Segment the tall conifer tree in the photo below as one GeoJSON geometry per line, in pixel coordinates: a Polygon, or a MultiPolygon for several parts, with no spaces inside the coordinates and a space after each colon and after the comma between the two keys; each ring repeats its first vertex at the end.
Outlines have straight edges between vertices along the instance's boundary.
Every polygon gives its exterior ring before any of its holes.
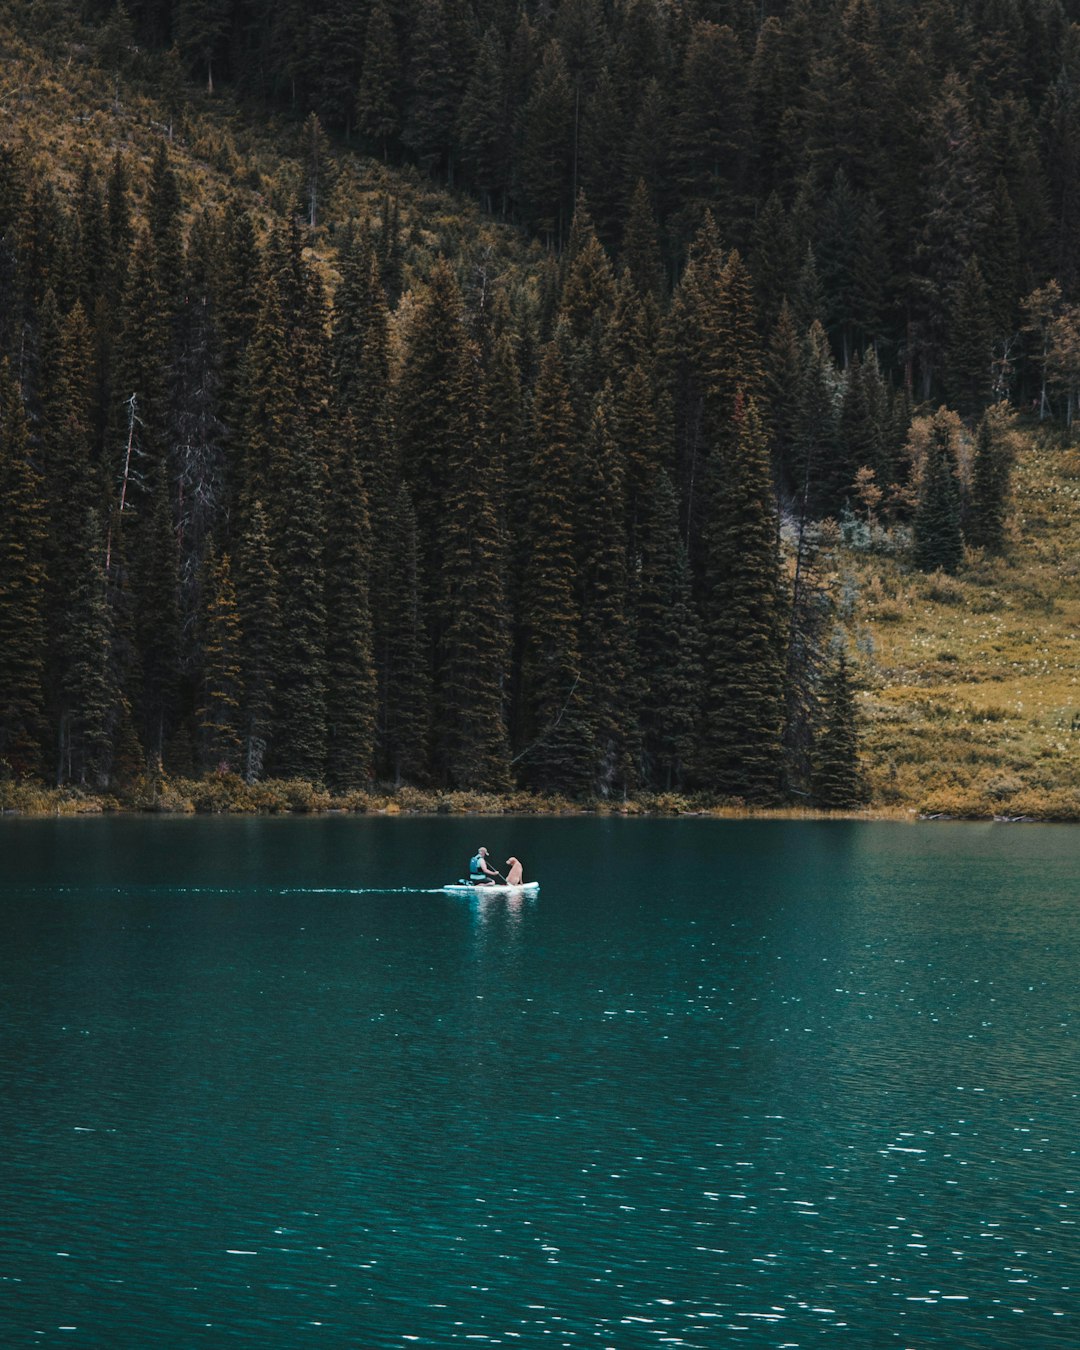
{"type": "Polygon", "coordinates": [[[399,483],[386,531],[387,579],[386,603],[394,621],[381,631],[384,645],[379,653],[380,705],[379,745],[382,767],[395,784],[423,782],[428,773],[428,747],[431,725],[431,681],[429,648],[421,592],[420,557],[416,516],[407,487],[399,483]]]}
{"type": "Polygon", "coordinates": [[[241,677],[242,652],[237,593],[232,579],[230,557],[210,551],[205,562],[202,591],[204,606],[201,622],[202,665],[197,714],[200,759],[205,769],[225,768],[235,773],[240,767],[242,746],[241,731],[243,692],[241,677]]]}
{"type": "Polygon", "coordinates": [[[524,778],[539,791],[578,794],[590,789],[593,751],[581,685],[580,613],[575,592],[574,519],[575,452],[572,439],[575,420],[562,358],[554,342],[545,349],[534,395],[530,535],[530,547],[523,584],[522,605],[523,648],[522,673],[526,742],[519,753],[524,778]]]}
{"type": "Polygon", "coordinates": [[[710,455],[706,490],[708,507],[703,535],[703,618],[706,646],[705,721],[699,775],[709,789],[759,803],[776,799],[780,790],[783,673],[777,532],[766,437],[755,404],[751,401],[737,407],[729,437],[710,455]]]}
{"type": "Polygon", "coordinates": [[[243,775],[249,783],[262,776],[268,751],[272,748],[275,702],[274,697],[275,673],[281,623],[277,574],[271,550],[269,525],[262,502],[256,498],[247,510],[245,532],[240,541],[237,577],[237,598],[241,633],[240,680],[243,690],[241,725],[243,775]]]}
{"type": "Polygon", "coordinates": [[[914,522],[913,557],[917,567],[927,572],[939,569],[951,573],[957,571],[963,560],[963,543],[960,519],[960,496],[955,457],[951,441],[951,425],[943,409],[934,417],[914,522]]]}
{"type": "Polygon", "coordinates": [[[827,810],[853,809],[865,802],[866,792],[858,761],[859,738],[857,714],[850,673],[842,648],[824,678],[821,691],[821,722],[814,749],[813,797],[815,806],[827,810]]]}
{"type": "Polygon", "coordinates": [[[19,776],[40,773],[45,729],[43,693],[46,649],[45,616],[45,570],[46,518],[41,478],[31,461],[28,428],[20,390],[5,359],[0,367],[0,692],[0,764],[19,776]]]}
{"type": "Polygon", "coordinates": [[[373,658],[369,577],[371,566],[371,536],[367,494],[362,475],[356,432],[350,417],[344,420],[331,473],[326,546],[328,781],[336,788],[356,788],[373,777],[376,712],[376,680],[373,658]]]}
{"type": "Polygon", "coordinates": [[[643,781],[666,791],[682,789],[694,764],[702,697],[702,638],[699,619],[692,599],[689,564],[678,529],[678,504],[674,488],[666,472],[658,470],[644,499],[638,531],[639,567],[635,596],[636,662],[641,692],[641,745],[643,781]]]}

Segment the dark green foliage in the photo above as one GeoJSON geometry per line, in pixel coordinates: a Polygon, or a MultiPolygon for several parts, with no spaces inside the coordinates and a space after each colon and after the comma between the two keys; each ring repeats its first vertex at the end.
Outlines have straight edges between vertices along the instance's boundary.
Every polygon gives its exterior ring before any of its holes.
{"type": "Polygon", "coordinates": [[[738,237],[742,230],[745,210],[744,193],[750,158],[751,134],[748,64],[737,34],[729,27],[699,19],[689,36],[681,73],[679,107],[674,133],[678,180],[688,207],[707,206],[718,219],[727,237],[738,237]]]}
{"type": "Polygon", "coordinates": [[[386,524],[385,547],[387,555],[385,605],[392,621],[382,629],[382,642],[377,653],[380,685],[379,751],[382,767],[394,783],[425,781],[428,768],[428,742],[431,724],[431,687],[428,646],[421,595],[419,550],[416,517],[407,488],[400,483],[386,524]]]}
{"type": "Polygon", "coordinates": [[[240,538],[237,579],[237,596],[241,637],[240,681],[243,691],[241,726],[243,773],[249,782],[261,777],[273,734],[275,672],[281,622],[278,579],[272,558],[267,517],[261,501],[255,499],[248,512],[246,533],[240,538]]]}
{"type": "Polygon", "coordinates": [[[426,588],[426,628],[433,645],[434,772],[438,781],[458,787],[482,781],[496,788],[509,781],[505,699],[509,661],[509,620],[505,596],[506,541],[503,511],[503,464],[484,404],[484,390],[476,372],[478,354],[466,337],[462,296],[448,267],[439,265],[417,316],[405,380],[411,407],[402,407],[399,420],[415,487],[425,504],[417,514],[420,527],[429,531],[426,588]]]}
{"type": "Polygon", "coordinates": [[[550,241],[561,239],[569,217],[572,190],[574,95],[562,50],[558,43],[552,41],[544,50],[541,64],[522,117],[523,136],[519,172],[523,210],[533,227],[550,241]]]}
{"type": "Polygon", "coordinates": [[[131,587],[134,598],[135,637],[141,657],[141,679],[136,706],[140,735],[151,765],[160,762],[178,712],[180,631],[179,560],[176,529],[165,465],[160,463],[154,474],[152,491],[144,499],[141,517],[132,526],[131,587]]]}
{"type": "Polygon", "coordinates": [[[506,57],[496,32],[489,28],[479,44],[471,75],[464,92],[458,116],[456,132],[462,169],[490,209],[505,211],[511,152],[509,101],[506,79],[506,57]]]}
{"type": "Polygon", "coordinates": [[[336,788],[356,788],[373,777],[376,712],[376,680],[373,655],[369,578],[371,566],[371,530],[366,489],[361,472],[361,456],[352,420],[346,420],[331,472],[326,551],[328,782],[336,788]]]}
{"type": "Polygon", "coordinates": [[[305,181],[305,202],[308,227],[314,231],[318,223],[319,209],[322,198],[328,194],[332,185],[333,163],[327,138],[317,114],[313,112],[306,119],[302,130],[301,147],[305,181]]]}
{"type": "Polygon", "coordinates": [[[366,36],[364,61],[357,99],[356,113],[359,130],[371,140],[386,160],[390,144],[400,132],[400,113],[398,105],[399,63],[397,41],[389,10],[384,0],[375,0],[369,15],[366,36]]]}
{"type": "Polygon", "coordinates": [[[322,781],[327,753],[327,630],[325,562],[326,524],[324,476],[309,433],[298,428],[288,445],[277,453],[274,503],[277,509],[276,550],[280,622],[274,671],[275,682],[273,764],[277,775],[322,781]]]}
{"type": "Polygon", "coordinates": [[[633,192],[622,237],[620,263],[629,273],[639,294],[643,298],[650,297],[659,302],[665,287],[662,259],[659,247],[657,226],[644,180],[639,178],[633,192]]]}
{"type": "Polygon", "coordinates": [[[860,772],[858,756],[859,742],[858,721],[851,676],[842,648],[823,679],[820,694],[821,720],[814,748],[813,781],[813,800],[815,805],[826,810],[854,809],[866,801],[866,788],[860,772]]]}
{"type": "Polygon", "coordinates": [[[454,68],[443,0],[420,0],[416,12],[415,28],[411,35],[411,60],[409,70],[409,103],[402,133],[404,143],[424,171],[445,176],[450,171],[454,132],[461,92],[459,86],[463,73],[454,68]]]}
{"type": "Polygon", "coordinates": [[[994,329],[992,316],[986,288],[977,259],[973,257],[968,262],[954,288],[950,309],[949,336],[946,354],[947,383],[953,406],[963,413],[974,413],[982,409],[989,398],[991,385],[994,329]]]}
{"type": "Polygon", "coordinates": [[[237,594],[232,578],[229,554],[218,557],[212,551],[207,557],[203,577],[203,612],[201,618],[202,665],[198,707],[198,728],[199,758],[204,769],[237,772],[240,766],[243,691],[241,679],[241,638],[237,594]]]}
{"type": "Polygon", "coordinates": [[[627,565],[625,461],[618,445],[611,387],[606,385],[596,405],[582,466],[578,544],[581,620],[582,696],[594,751],[593,788],[600,796],[626,795],[634,785],[641,756],[636,733],[639,696],[632,646],[630,581],[627,565]]]}
{"type": "Polygon", "coordinates": [[[523,778],[537,790],[549,792],[580,793],[590,789],[594,752],[587,719],[582,680],[580,637],[581,615],[577,599],[574,542],[576,456],[573,445],[574,414],[564,364],[555,343],[545,349],[535,391],[533,414],[533,461],[530,479],[531,510],[528,528],[530,546],[523,580],[521,621],[523,632],[522,676],[525,743],[519,753],[523,778]]]}
{"type": "Polygon", "coordinates": [[[182,276],[182,257],[181,200],[179,186],[170,159],[166,141],[161,139],[151,169],[147,204],[149,232],[152,245],[154,274],[156,285],[167,306],[167,317],[172,318],[179,304],[182,276]]]}
{"type": "Polygon", "coordinates": [[[960,518],[960,493],[955,456],[951,442],[950,423],[940,412],[933,421],[914,522],[913,560],[919,569],[926,572],[940,570],[950,573],[957,571],[963,560],[963,543],[960,518]]]}
{"type": "Polygon", "coordinates": [[[666,790],[681,789],[694,763],[702,694],[701,633],[699,621],[692,599],[688,559],[677,529],[677,498],[668,474],[657,470],[643,495],[638,533],[640,569],[634,594],[635,664],[639,683],[641,779],[666,790]]]}
{"type": "Polygon", "coordinates": [[[31,461],[28,430],[20,392],[6,360],[0,366],[0,689],[3,693],[0,709],[0,771],[27,777],[40,771],[45,727],[43,694],[46,650],[45,613],[45,564],[46,522],[42,480],[31,461]]]}
{"type": "Polygon", "coordinates": [[[1000,409],[985,412],[976,429],[970,502],[964,525],[965,541],[975,547],[981,547],[992,553],[1002,553],[1005,543],[1005,524],[1009,503],[1013,456],[1009,435],[1009,418],[1000,409]]]}
{"type": "Polygon", "coordinates": [[[820,527],[814,522],[800,521],[797,534],[794,571],[787,610],[784,694],[785,706],[783,738],[785,786],[790,793],[805,798],[811,787],[814,736],[820,713],[820,687],[827,662],[826,641],[834,619],[834,608],[827,581],[828,568],[836,562],[828,556],[828,545],[838,532],[831,521],[820,527]]]}
{"type": "Polygon", "coordinates": [[[104,562],[106,545],[97,511],[89,509],[70,539],[70,555],[75,565],[66,605],[58,730],[57,783],[72,782],[99,789],[107,784],[111,763],[118,761],[120,770],[136,771],[142,757],[129,716],[122,725],[120,737],[114,734],[115,693],[110,664],[111,626],[104,562]]]}
{"type": "Polygon", "coordinates": [[[958,568],[962,543],[1002,551],[1012,439],[997,411],[978,427],[965,510],[943,419],[924,466],[903,453],[914,400],[944,400],[971,420],[1002,395],[1067,420],[1074,407],[1072,316],[1080,296],[1080,41],[1059,9],[997,5],[963,14],[947,0],[922,0],[911,12],[873,3],[679,6],[570,0],[546,6],[430,0],[414,5],[282,0],[266,11],[154,0],[130,11],[39,14],[19,36],[106,60],[118,128],[155,83],[160,139],[107,151],[90,135],[85,153],[38,141],[32,154],[0,146],[0,353],[12,359],[30,427],[24,463],[43,511],[7,512],[5,548],[41,553],[21,592],[44,595],[45,654],[31,719],[60,780],[99,785],[145,771],[145,760],[301,773],[352,788],[376,775],[462,787],[528,784],[581,795],[697,785],[757,801],[812,788],[810,732],[826,701],[821,676],[830,611],[816,545],[849,504],[872,524],[914,520],[918,566],[958,568]],[[249,160],[239,112],[211,128],[181,85],[182,64],[203,88],[233,84],[249,107],[287,108],[290,165],[249,160]],[[356,121],[364,149],[409,165],[399,207],[391,169],[355,161],[356,200],[326,194],[356,121]],[[477,192],[487,208],[534,232],[527,254],[512,234],[474,227],[423,175],[477,192]],[[778,511],[798,575],[788,596],[777,582],[778,511]],[[289,184],[307,219],[270,218],[289,184]]]}
{"type": "Polygon", "coordinates": [[[784,689],[776,522],[766,437],[755,404],[737,405],[731,429],[709,458],[704,491],[708,504],[702,540],[703,562],[702,613],[705,641],[704,727],[697,776],[710,790],[756,802],[776,801],[781,789],[781,737],[784,689]]]}
{"type": "Polygon", "coordinates": [[[208,91],[213,93],[213,74],[215,62],[220,55],[222,42],[228,30],[228,16],[222,5],[215,0],[178,0],[174,20],[174,33],[184,59],[205,81],[208,91]]]}
{"type": "Polygon", "coordinates": [[[797,496],[800,517],[838,514],[850,489],[857,464],[851,461],[841,432],[842,380],[836,369],[823,326],[815,322],[808,331],[802,344],[800,368],[797,387],[796,429],[792,458],[794,491],[797,496]]]}

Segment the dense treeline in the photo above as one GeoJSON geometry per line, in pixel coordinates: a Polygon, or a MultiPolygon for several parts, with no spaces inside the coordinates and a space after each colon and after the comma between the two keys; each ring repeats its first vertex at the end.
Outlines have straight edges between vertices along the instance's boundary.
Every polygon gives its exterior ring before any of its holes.
{"type": "MultiPolygon", "coordinates": [[[[1002,8],[984,27],[943,7],[798,6],[763,21],[757,10],[633,5],[611,11],[576,0],[551,13],[432,4],[413,9],[133,4],[130,17],[147,39],[243,89],[313,107],[326,123],[470,186],[556,244],[526,286],[464,276],[445,258],[405,292],[404,243],[394,204],[333,234],[333,295],[308,249],[328,149],[316,115],[305,122],[305,210],[265,229],[238,194],[222,210],[183,200],[164,139],[145,184],[123,154],[85,166],[68,198],[15,151],[0,149],[0,758],[6,771],[101,787],[162,763],[167,770],[303,777],[342,789],[381,780],[589,795],[688,787],[763,803],[794,791],[834,807],[859,799],[850,677],[826,575],[835,538],[906,549],[918,567],[956,569],[967,545],[1001,549],[1009,466],[1003,394],[1071,415],[1075,231],[1062,155],[1075,152],[1080,48],[1059,6],[1002,8]],[[945,395],[977,430],[973,442],[956,412],[912,419],[914,397],[945,395]]],[[[105,22],[124,52],[125,15],[105,22]]]]}
{"type": "MultiPolygon", "coordinates": [[[[922,399],[934,396],[967,413],[993,390],[1029,400],[1042,394],[1041,329],[1080,299],[1080,31],[1076,0],[811,0],[764,4],[722,0],[525,3],[515,0],[231,0],[131,0],[128,20],[139,40],[163,51],[202,83],[230,81],[244,94],[277,102],[392,161],[411,161],[438,180],[461,185],[562,248],[579,190],[585,191],[601,243],[617,258],[631,250],[640,231],[638,189],[657,221],[664,279],[673,284],[707,208],[726,243],[749,261],[760,318],[771,328],[786,294],[802,327],[818,318],[843,364],[866,345],[922,399]],[[1021,302],[1052,277],[1062,290],[1028,313],[1021,302]]],[[[1076,313],[1071,310],[1052,362],[1070,408],[1080,381],[1076,313]]]]}

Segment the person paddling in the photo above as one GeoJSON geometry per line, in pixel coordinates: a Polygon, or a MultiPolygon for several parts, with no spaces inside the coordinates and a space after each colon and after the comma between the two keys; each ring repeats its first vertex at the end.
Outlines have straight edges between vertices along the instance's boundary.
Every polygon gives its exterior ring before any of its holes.
{"type": "Polygon", "coordinates": [[[473,885],[490,885],[502,880],[501,874],[491,868],[487,860],[489,851],[482,845],[470,861],[469,868],[469,882],[473,885]]]}

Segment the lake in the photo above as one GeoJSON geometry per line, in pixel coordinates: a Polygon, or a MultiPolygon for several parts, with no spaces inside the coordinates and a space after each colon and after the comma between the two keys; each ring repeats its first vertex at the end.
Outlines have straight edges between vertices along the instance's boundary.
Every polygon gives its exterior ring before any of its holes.
{"type": "Polygon", "coordinates": [[[1074,1347],[1080,1343],[1080,1060],[1076,1001],[1080,963],[1080,832],[1075,827],[827,822],[475,818],[127,819],[0,821],[0,1344],[102,1347],[443,1347],[460,1345],[642,1347],[1074,1347]],[[443,896],[481,843],[499,866],[513,852],[542,886],[532,901],[443,896]]]}

